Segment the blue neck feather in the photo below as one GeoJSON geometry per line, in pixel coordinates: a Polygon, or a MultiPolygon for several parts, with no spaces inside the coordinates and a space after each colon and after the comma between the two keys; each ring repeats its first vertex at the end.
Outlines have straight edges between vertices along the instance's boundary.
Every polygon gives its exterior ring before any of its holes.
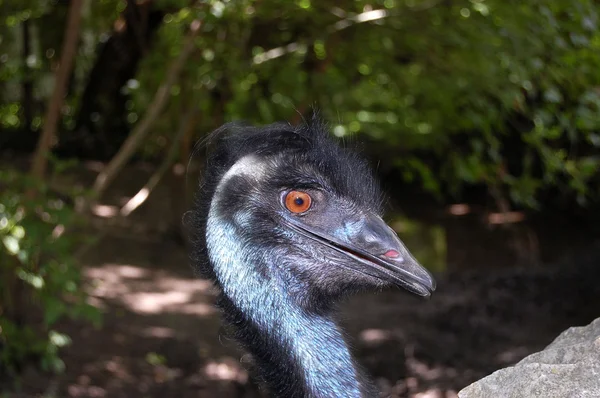
{"type": "Polygon", "coordinates": [[[283,397],[357,397],[372,396],[371,384],[359,382],[359,376],[341,332],[329,316],[309,313],[298,305],[289,294],[283,278],[259,272],[258,269],[277,269],[276,264],[268,264],[266,259],[248,253],[233,224],[219,218],[212,210],[208,218],[206,233],[208,253],[222,291],[220,303],[226,319],[235,329],[235,336],[253,356],[258,366],[260,374],[274,396],[283,397]]]}

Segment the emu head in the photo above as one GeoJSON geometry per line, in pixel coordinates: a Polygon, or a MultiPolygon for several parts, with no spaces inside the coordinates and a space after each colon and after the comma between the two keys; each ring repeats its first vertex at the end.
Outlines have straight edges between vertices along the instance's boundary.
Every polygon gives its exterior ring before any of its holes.
{"type": "Polygon", "coordinates": [[[395,285],[427,297],[435,288],[435,283],[429,273],[419,265],[394,232],[381,218],[382,194],[366,162],[355,153],[338,145],[329,135],[324,125],[314,120],[297,128],[286,124],[275,124],[261,128],[237,124],[227,124],[208,137],[212,146],[193,219],[194,243],[196,262],[203,273],[212,278],[224,289],[239,294],[242,288],[227,285],[240,283],[240,273],[253,276],[248,281],[257,281],[285,291],[301,306],[314,310],[325,309],[344,293],[395,285]]]}

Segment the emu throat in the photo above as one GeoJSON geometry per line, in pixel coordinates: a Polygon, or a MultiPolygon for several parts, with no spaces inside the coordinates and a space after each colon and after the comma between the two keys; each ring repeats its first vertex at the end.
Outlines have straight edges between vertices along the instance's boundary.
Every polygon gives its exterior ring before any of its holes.
{"type": "Polygon", "coordinates": [[[261,275],[256,269],[276,269],[277,264],[256,264],[265,260],[247,249],[238,237],[236,222],[219,215],[211,205],[206,232],[208,252],[224,297],[221,304],[226,318],[236,329],[235,336],[253,356],[258,366],[260,375],[275,396],[286,397],[359,397],[363,396],[354,363],[338,326],[327,316],[310,314],[298,306],[290,296],[282,279],[261,275]]]}

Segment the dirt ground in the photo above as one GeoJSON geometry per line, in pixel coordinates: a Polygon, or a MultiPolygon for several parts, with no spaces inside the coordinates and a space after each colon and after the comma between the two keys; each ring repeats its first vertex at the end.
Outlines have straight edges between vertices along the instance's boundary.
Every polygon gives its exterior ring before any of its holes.
{"type": "MultiPolygon", "coordinates": [[[[247,362],[221,328],[219,317],[212,306],[215,291],[208,282],[194,278],[186,263],[186,253],[176,243],[165,240],[105,238],[85,270],[87,277],[95,281],[91,289],[95,304],[105,311],[104,323],[101,329],[73,323],[65,324],[63,329],[74,340],[64,353],[67,372],[61,376],[51,377],[32,371],[24,377],[22,394],[8,396],[90,397],[261,397],[249,374],[247,362]]],[[[596,282],[599,275],[600,250],[593,250],[577,259],[580,270],[575,271],[571,268],[466,272],[438,277],[440,286],[431,300],[421,300],[397,290],[357,297],[344,305],[341,319],[349,334],[354,352],[385,393],[394,397],[454,397],[462,387],[547,345],[561,331],[571,325],[584,325],[600,314],[600,289],[596,282]],[[595,265],[596,279],[589,273],[595,265]]]]}
{"type": "MultiPolygon", "coordinates": [[[[466,385],[500,368],[513,364],[525,356],[543,348],[567,327],[585,325],[600,315],[600,240],[592,236],[578,247],[568,244],[558,248],[554,245],[541,253],[552,253],[550,264],[525,267],[497,267],[498,261],[511,261],[504,246],[483,250],[485,241],[495,241],[478,230],[460,236],[462,248],[448,248],[448,255],[454,252],[452,270],[437,274],[438,288],[431,300],[423,300],[396,289],[357,297],[343,304],[340,319],[348,333],[351,346],[358,360],[375,379],[386,397],[451,398],[466,385]],[[479,252],[480,267],[462,267],[460,262],[474,262],[473,258],[463,253],[479,252]]],[[[261,397],[266,395],[254,383],[249,360],[228,337],[212,304],[216,293],[210,283],[195,277],[189,265],[184,245],[169,228],[171,216],[162,214],[161,221],[149,226],[147,220],[169,207],[167,198],[159,196],[125,224],[116,226],[102,221],[93,230],[103,238],[84,258],[84,271],[94,305],[102,309],[104,320],[101,328],[69,321],[61,325],[61,330],[72,337],[72,344],[64,350],[65,373],[57,376],[40,373],[32,368],[25,373],[20,387],[10,387],[5,397],[261,397]]],[[[117,204],[133,187],[110,199],[117,204]]],[[[574,236],[564,231],[557,231],[557,236],[574,236]]],[[[138,176],[122,182],[124,188],[138,176]]],[[[539,236],[549,232],[539,230],[539,236]]]]}

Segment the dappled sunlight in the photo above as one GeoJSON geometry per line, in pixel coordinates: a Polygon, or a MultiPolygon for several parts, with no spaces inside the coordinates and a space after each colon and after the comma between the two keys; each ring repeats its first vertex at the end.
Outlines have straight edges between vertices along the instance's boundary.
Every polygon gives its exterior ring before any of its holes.
{"type": "Polygon", "coordinates": [[[70,385],[67,390],[70,397],[86,397],[93,398],[106,397],[107,395],[106,390],[100,387],[96,386],[74,385],[70,385]]]}
{"type": "Polygon", "coordinates": [[[128,264],[121,264],[107,263],[96,267],[86,267],[85,272],[86,276],[92,281],[90,291],[92,301],[99,298],[115,300],[134,312],[142,314],[156,314],[164,312],[173,312],[192,315],[206,316],[214,313],[215,311],[212,305],[212,298],[215,293],[212,283],[206,280],[198,279],[179,278],[174,276],[166,276],[164,270],[152,270],[128,264]]]}
{"type": "Polygon", "coordinates": [[[458,394],[455,390],[436,386],[428,387],[421,386],[417,377],[410,376],[403,380],[398,380],[394,386],[387,385],[380,380],[382,386],[381,390],[385,393],[382,396],[393,398],[405,397],[410,398],[457,398],[458,394]]]}
{"type": "Polygon", "coordinates": [[[148,272],[145,269],[138,267],[128,265],[124,265],[118,267],[117,271],[119,275],[125,278],[141,278],[147,276],[148,272]]]}
{"type": "Polygon", "coordinates": [[[178,291],[182,291],[192,293],[200,291],[205,293],[205,294],[214,296],[216,293],[216,289],[211,281],[200,279],[190,279],[178,278],[160,275],[157,282],[159,288],[165,290],[173,289],[178,291]]]}
{"type": "Polygon", "coordinates": [[[240,383],[246,383],[248,379],[248,373],[240,364],[240,362],[231,358],[227,358],[217,361],[210,361],[204,368],[204,372],[207,378],[214,380],[236,381],[240,383]]]}
{"type": "Polygon", "coordinates": [[[118,213],[119,211],[118,207],[114,206],[97,204],[92,206],[91,211],[93,214],[99,217],[106,218],[111,218],[115,217],[118,213]]]}
{"type": "Polygon", "coordinates": [[[181,176],[185,175],[186,171],[186,167],[184,164],[180,163],[176,163],[172,168],[172,171],[175,176],[181,176]]]}
{"type": "Polygon", "coordinates": [[[375,344],[390,340],[392,338],[392,334],[390,331],[381,329],[366,329],[361,332],[359,336],[360,340],[368,344],[375,344]]]}
{"type": "Polygon", "coordinates": [[[117,264],[106,264],[101,267],[87,267],[84,272],[87,277],[93,280],[94,290],[95,295],[100,296],[114,297],[117,294],[127,293],[130,289],[125,283],[124,279],[133,279],[146,277],[148,274],[145,269],[126,264],[121,265],[117,264]]]}
{"type": "Polygon", "coordinates": [[[156,293],[133,293],[128,295],[123,298],[123,303],[130,309],[139,313],[158,313],[168,311],[174,306],[184,303],[191,299],[191,294],[184,292],[170,291],[172,292],[156,293]]]}
{"type": "Polygon", "coordinates": [[[406,361],[407,367],[412,374],[418,376],[419,380],[432,381],[439,379],[443,377],[450,378],[457,376],[457,372],[455,369],[446,367],[438,366],[431,366],[413,357],[409,357],[406,361]]]}
{"type": "Polygon", "coordinates": [[[504,212],[490,213],[487,218],[489,224],[495,225],[502,224],[512,224],[521,222],[525,220],[525,214],[522,212],[512,211],[514,212],[504,212]]]}
{"type": "Polygon", "coordinates": [[[176,379],[180,377],[182,373],[180,369],[172,369],[165,366],[160,365],[154,367],[154,381],[157,383],[164,383],[176,379]]]}
{"type": "Polygon", "coordinates": [[[187,303],[177,308],[177,312],[184,314],[205,316],[217,313],[216,312],[216,308],[211,304],[197,303],[187,303]]]}
{"type": "Polygon", "coordinates": [[[254,56],[253,61],[256,64],[260,64],[264,62],[278,58],[288,53],[296,52],[300,49],[305,49],[306,47],[304,45],[296,43],[290,43],[288,45],[271,49],[265,52],[263,52],[254,56]]]}
{"type": "Polygon", "coordinates": [[[105,363],[104,368],[112,374],[117,379],[130,381],[134,379],[133,378],[126,366],[123,363],[120,357],[114,357],[105,363]]]}
{"type": "Polygon", "coordinates": [[[141,332],[142,335],[147,337],[164,338],[170,338],[175,337],[176,333],[172,328],[163,327],[157,326],[152,326],[145,329],[141,332]]]}
{"type": "Polygon", "coordinates": [[[447,390],[438,388],[434,388],[415,394],[411,395],[412,398],[457,398],[458,396],[457,392],[451,390],[447,390]]]}
{"type": "Polygon", "coordinates": [[[462,203],[460,204],[454,204],[449,206],[448,209],[448,213],[454,216],[462,216],[471,213],[471,207],[467,204],[462,203]]]}
{"type": "Polygon", "coordinates": [[[451,389],[435,387],[425,387],[437,384],[441,380],[455,379],[458,375],[457,370],[451,367],[447,367],[439,365],[432,366],[415,358],[414,356],[409,356],[406,360],[407,370],[411,376],[406,379],[406,383],[410,390],[419,392],[408,395],[414,398],[454,398],[458,397],[457,392],[451,389]]]}
{"type": "Polygon", "coordinates": [[[53,229],[52,233],[52,237],[55,239],[57,239],[61,236],[62,236],[65,230],[65,228],[63,224],[59,224],[53,229]]]}
{"type": "Polygon", "coordinates": [[[163,338],[170,338],[175,337],[176,331],[171,328],[158,326],[150,326],[141,331],[141,335],[146,337],[163,338]]]}

